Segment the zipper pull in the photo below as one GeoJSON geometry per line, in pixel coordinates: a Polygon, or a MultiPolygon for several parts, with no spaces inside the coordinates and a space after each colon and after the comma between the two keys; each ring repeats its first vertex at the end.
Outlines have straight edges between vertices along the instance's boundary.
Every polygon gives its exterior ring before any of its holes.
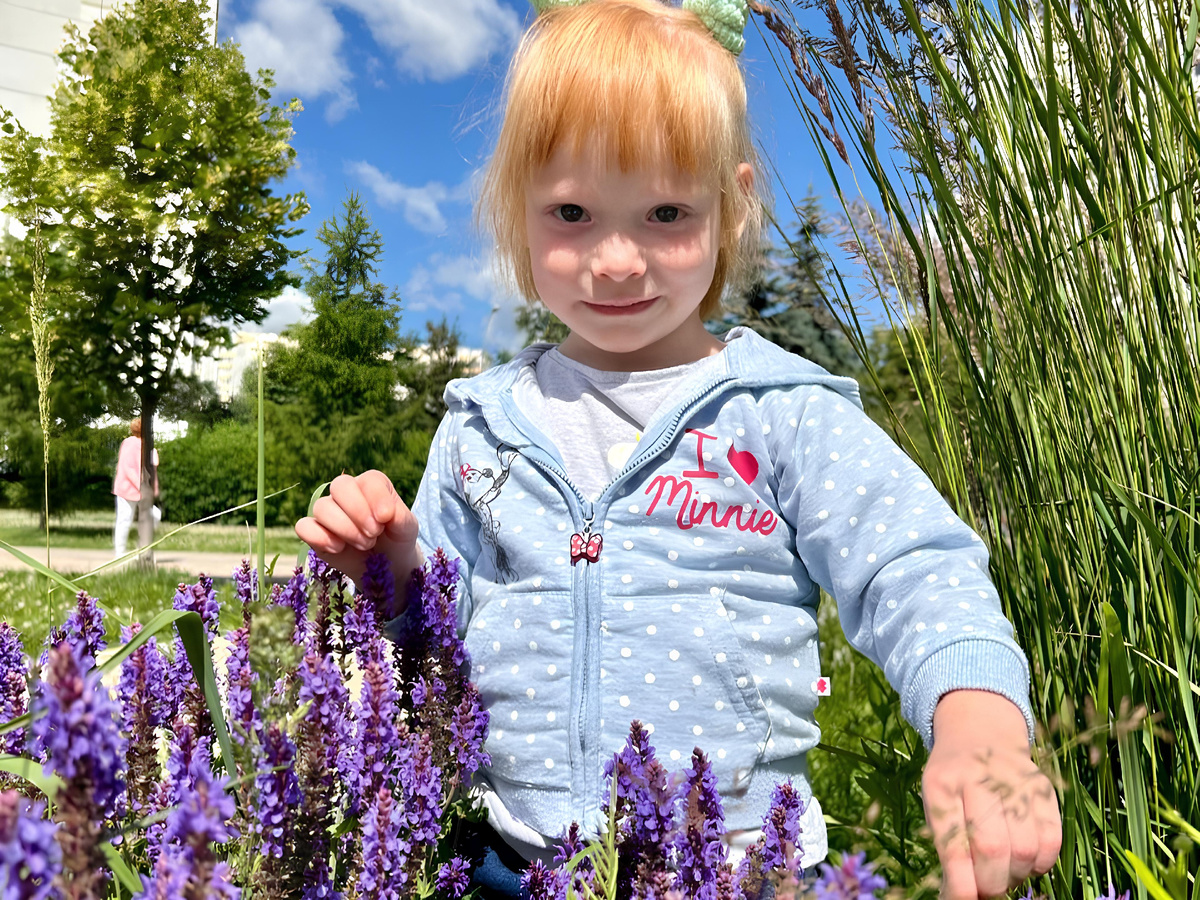
{"type": "Polygon", "coordinates": [[[571,536],[570,543],[571,562],[572,567],[582,560],[589,563],[594,563],[598,562],[603,543],[602,535],[591,533],[593,517],[589,516],[584,523],[584,529],[582,533],[575,533],[571,536]]]}

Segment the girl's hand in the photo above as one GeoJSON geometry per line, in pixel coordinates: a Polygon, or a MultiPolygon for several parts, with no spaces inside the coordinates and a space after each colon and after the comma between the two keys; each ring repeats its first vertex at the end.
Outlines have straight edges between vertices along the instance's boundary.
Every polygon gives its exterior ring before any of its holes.
{"type": "Polygon", "coordinates": [[[1004,696],[986,691],[960,690],[943,695],[934,714],[934,743],[923,776],[923,794],[926,814],[943,868],[942,900],[971,900],[1001,896],[1027,878],[1050,870],[1061,848],[1061,821],[1057,798],[1050,781],[1030,759],[1026,722],[1020,710],[1004,696]]]}
{"type": "Polygon", "coordinates": [[[320,558],[357,582],[364,574],[366,557],[373,552],[383,553],[390,560],[398,597],[402,597],[412,572],[424,562],[417,543],[418,522],[385,474],[375,469],[356,476],[340,475],[331,482],[329,494],[315,501],[312,516],[300,519],[295,526],[296,534],[315,551],[320,558]]]}

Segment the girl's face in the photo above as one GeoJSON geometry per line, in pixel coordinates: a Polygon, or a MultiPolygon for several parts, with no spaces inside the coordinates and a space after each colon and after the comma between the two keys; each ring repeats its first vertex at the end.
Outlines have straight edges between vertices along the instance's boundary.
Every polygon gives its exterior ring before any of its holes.
{"type": "Polygon", "coordinates": [[[594,368],[616,371],[633,371],[681,365],[717,353],[723,345],[704,330],[697,309],[713,281],[720,235],[720,191],[671,168],[624,172],[590,151],[576,157],[561,147],[531,182],[526,195],[526,226],[534,284],[542,301],[572,332],[559,349],[566,355],[594,368]]]}

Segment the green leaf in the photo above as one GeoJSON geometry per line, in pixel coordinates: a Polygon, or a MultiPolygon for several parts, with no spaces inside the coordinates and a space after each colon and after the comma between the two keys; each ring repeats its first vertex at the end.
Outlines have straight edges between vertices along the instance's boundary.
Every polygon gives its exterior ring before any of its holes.
{"type": "Polygon", "coordinates": [[[53,773],[48,775],[44,773],[43,766],[35,761],[22,756],[0,756],[0,770],[19,777],[32,784],[46,796],[49,800],[53,801],[64,783],[58,775],[53,773]]]}
{"type": "Polygon", "coordinates": [[[140,878],[110,842],[104,841],[100,846],[110,869],[118,881],[132,896],[142,892],[143,886],[140,878]]]}
{"type": "Polygon", "coordinates": [[[1165,888],[1155,877],[1147,866],[1133,851],[1126,849],[1124,854],[1141,884],[1145,886],[1156,900],[1177,900],[1177,898],[1172,898],[1165,888]]]}

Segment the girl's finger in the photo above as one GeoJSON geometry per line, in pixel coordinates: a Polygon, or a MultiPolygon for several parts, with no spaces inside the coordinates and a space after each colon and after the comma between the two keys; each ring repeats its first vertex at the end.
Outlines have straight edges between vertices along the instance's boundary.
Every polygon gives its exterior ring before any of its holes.
{"type": "Polygon", "coordinates": [[[380,523],[388,523],[394,514],[395,502],[400,498],[389,478],[383,473],[377,470],[370,470],[359,475],[356,479],[358,486],[371,509],[376,520],[380,523]]]}
{"type": "Polygon", "coordinates": [[[331,497],[323,497],[318,499],[313,508],[313,517],[320,526],[333,535],[360,551],[365,552],[373,546],[376,535],[367,535],[349,516],[342,505],[331,497]]]}
{"type": "Polygon", "coordinates": [[[342,552],[346,546],[345,542],[324,528],[313,517],[303,517],[295,524],[295,532],[300,539],[320,554],[337,554],[342,552]]]}
{"type": "Polygon", "coordinates": [[[1044,784],[1036,795],[1035,821],[1039,839],[1038,853],[1032,867],[1034,874],[1043,874],[1051,869],[1058,857],[1062,843],[1062,824],[1058,798],[1050,781],[1043,775],[1044,784]]]}
{"type": "Polygon", "coordinates": [[[942,867],[942,886],[940,896],[941,900],[978,900],[962,801],[957,791],[930,778],[930,773],[927,767],[923,795],[927,820],[942,867]]]}
{"type": "Polygon", "coordinates": [[[983,784],[971,780],[963,789],[963,804],[977,896],[996,897],[1004,895],[1008,888],[1011,859],[1009,828],[1003,802],[998,794],[983,784]]]}
{"type": "MultiPolygon", "coordinates": [[[[366,546],[361,546],[338,528],[334,529],[351,543],[364,550],[369,549],[382,529],[376,518],[371,504],[364,495],[357,478],[346,475],[340,475],[331,482],[329,497],[320,499],[314,507],[314,515],[323,500],[331,500],[345,518],[360,533],[368,539],[366,546]]],[[[341,522],[337,516],[332,519],[336,527],[341,522]]],[[[322,523],[329,527],[322,514],[318,516],[322,523]]]]}

